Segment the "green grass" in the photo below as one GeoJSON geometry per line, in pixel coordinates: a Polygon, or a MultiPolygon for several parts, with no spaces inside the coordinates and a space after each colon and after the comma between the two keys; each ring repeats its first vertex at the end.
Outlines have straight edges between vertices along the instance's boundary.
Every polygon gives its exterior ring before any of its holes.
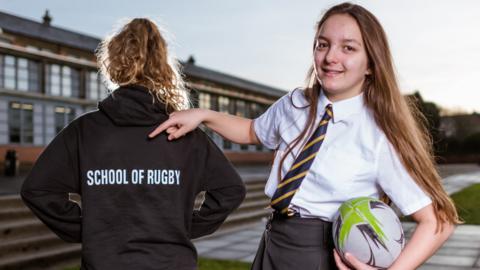
{"type": "MultiPolygon", "coordinates": [[[[250,263],[239,262],[237,261],[220,260],[201,258],[199,258],[199,270],[249,270],[250,268],[250,263]]],[[[79,270],[79,267],[73,267],[71,268],[67,268],[63,270],[79,270]]]]}
{"type": "Polygon", "coordinates": [[[451,197],[455,203],[458,212],[461,219],[467,224],[471,224],[480,225],[480,203],[478,199],[480,194],[480,184],[475,184],[460,191],[451,195],[451,197]]]}
{"type": "Polygon", "coordinates": [[[200,258],[199,261],[199,270],[249,270],[251,265],[250,263],[238,262],[238,261],[216,260],[212,259],[200,258]]]}

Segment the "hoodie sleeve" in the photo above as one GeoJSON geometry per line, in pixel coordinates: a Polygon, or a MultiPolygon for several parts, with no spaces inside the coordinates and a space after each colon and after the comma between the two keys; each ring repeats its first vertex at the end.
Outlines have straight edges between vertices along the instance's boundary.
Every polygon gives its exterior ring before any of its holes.
{"type": "Polygon", "coordinates": [[[219,148],[207,137],[207,152],[205,157],[204,170],[202,182],[204,183],[205,191],[205,199],[199,210],[194,210],[192,219],[191,236],[192,239],[210,234],[217,230],[231,212],[233,212],[241,203],[245,197],[246,192],[244,183],[232,165],[227,159],[219,148]]]}
{"type": "Polygon", "coordinates": [[[43,152],[36,162],[33,168],[24,182],[21,191],[21,197],[25,203],[39,219],[43,221],[47,226],[61,238],[68,242],[81,242],[81,207],[76,203],[69,200],[69,193],[80,193],[78,174],[79,169],[77,165],[77,137],[73,126],[71,124],[56,136],[43,152]]]}

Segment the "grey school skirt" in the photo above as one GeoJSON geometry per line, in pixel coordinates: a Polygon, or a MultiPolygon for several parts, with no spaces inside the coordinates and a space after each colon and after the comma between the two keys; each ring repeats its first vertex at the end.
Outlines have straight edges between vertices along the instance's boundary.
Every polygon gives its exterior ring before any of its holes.
{"type": "Polygon", "coordinates": [[[251,270],[288,270],[292,269],[311,270],[324,270],[337,269],[333,255],[334,247],[331,230],[333,225],[329,222],[323,221],[319,219],[303,218],[296,216],[287,218],[277,215],[273,215],[268,222],[253,263],[251,270]]]}

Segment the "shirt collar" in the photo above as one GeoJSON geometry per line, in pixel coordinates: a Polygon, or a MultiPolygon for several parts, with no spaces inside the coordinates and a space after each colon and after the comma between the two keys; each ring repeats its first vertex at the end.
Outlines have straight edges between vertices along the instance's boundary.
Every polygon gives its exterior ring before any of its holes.
{"type": "Polygon", "coordinates": [[[360,112],[364,106],[363,92],[353,97],[335,102],[330,101],[325,95],[323,90],[321,90],[318,105],[318,111],[323,113],[325,111],[325,107],[329,104],[332,104],[333,117],[332,121],[335,123],[342,121],[348,122],[348,117],[352,115],[360,112]]]}

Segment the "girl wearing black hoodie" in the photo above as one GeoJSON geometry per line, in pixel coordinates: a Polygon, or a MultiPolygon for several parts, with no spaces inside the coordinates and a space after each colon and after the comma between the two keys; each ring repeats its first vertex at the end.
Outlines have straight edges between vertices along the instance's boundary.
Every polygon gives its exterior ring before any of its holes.
{"type": "Polygon", "coordinates": [[[149,19],[137,18],[124,25],[122,29],[101,43],[98,52],[99,65],[103,76],[118,86],[109,97],[99,103],[99,109],[78,118],[61,131],[42,153],[23,185],[21,193],[23,199],[33,212],[53,231],[65,241],[82,243],[82,269],[196,269],[197,253],[190,239],[213,233],[234,209],[239,206],[245,195],[245,189],[242,181],[231,164],[209,138],[199,129],[172,143],[167,142],[166,134],[149,140],[145,135],[159,123],[165,121],[170,113],[188,107],[188,98],[175,64],[168,56],[166,43],[155,24],[149,19]],[[199,210],[193,210],[195,197],[201,191],[206,191],[204,202],[199,210]],[[69,193],[81,194],[81,206],[69,199],[69,193]]]}

